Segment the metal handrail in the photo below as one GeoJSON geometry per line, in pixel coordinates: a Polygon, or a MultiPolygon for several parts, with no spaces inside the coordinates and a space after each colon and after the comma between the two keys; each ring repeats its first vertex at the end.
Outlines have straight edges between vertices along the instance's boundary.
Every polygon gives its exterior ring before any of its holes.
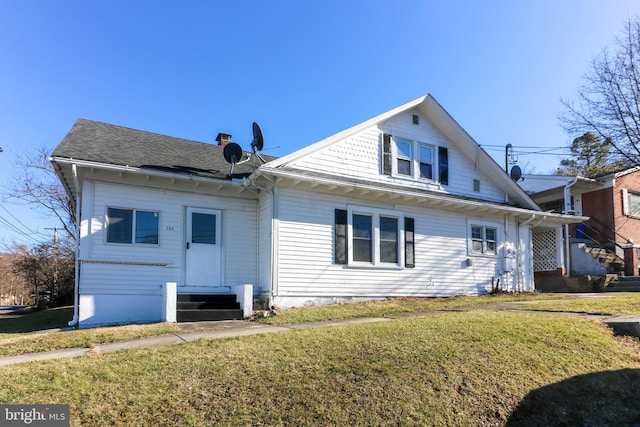
{"type": "MultiPolygon", "coordinates": [[[[590,230],[604,237],[608,241],[606,242],[612,243],[616,246],[622,249],[623,249],[622,245],[613,240],[606,238],[602,232],[588,225],[583,223],[582,225],[583,225],[590,230]]],[[[582,232],[587,238],[593,242],[598,243],[600,246],[600,242],[588,235],[582,231],[582,232]]],[[[607,249],[608,248],[602,248],[610,252],[615,254],[614,252],[607,249]]]]}
{"type": "MultiPolygon", "coordinates": [[[[629,238],[619,233],[614,229],[610,228],[609,226],[598,219],[594,217],[590,217],[590,220],[592,220],[596,222],[607,230],[622,238],[623,239],[627,242],[629,242],[629,238]]],[[[613,241],[610,242],[617,244],[616,245],[621,247],[617,242],[613,241]]],[[[603,234],[598,230],[594,230],[599,234],[603,234]]],[[[584,224],[588,227],[590,227],[588,225],[584,224]]]]}

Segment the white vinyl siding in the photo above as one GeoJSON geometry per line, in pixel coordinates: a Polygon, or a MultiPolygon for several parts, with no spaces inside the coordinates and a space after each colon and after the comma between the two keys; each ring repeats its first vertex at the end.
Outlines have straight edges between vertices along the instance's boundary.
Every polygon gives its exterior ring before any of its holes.
{"type": "MultiPolygon", "coordinates": [[[[468,240],[468,219],[463,213],[380,203],[374,206],[381,210],[400,212],[407,217],[415,218],[415,268],[355,268],[334,262],[335,209],[347,209],[351,202],[362,206],[372,206],[370,201],[354,199],[346,196],[317,194],[293,189],[282,189],[280,194],[279,217],[278,291],[275,300],[283,306],[317,302],[333,298],[404,296],[449,296],[461,294],[476,295],[491,290],[491,279],[497,277],[502,264],[500,257],[475,257],[472,267],[466,267],[468,240]]],[[[533,280],[523,266],[521,270],[521,285],[528,290],[533,290],[533,280]]],[[[506,287],[515,286],[516,277],[514,273],[501,278],[506,287]]],[[[515,242],[515,224],[509,223],[508,234],[515,242]]],[[[521,239],[524,246],[531,243],[524,232],[521,239]]],[[[490,217],[495,222],[500,218],[490,217]]]]}
{"type": "Polygon", "coordinates": [[[160,286],[167,282],[178,282],[178,293],[184,278],[184,253],[186,241],[185,224],[186,207],[198,207],[221,210],[222,214],[221,229],[218,238],[223,246],[223,285],[252,284],[258,288],[257,277],[257,201],[230,197],[220,197],[210,195],[86,181],[83,187],[83,216],[80,257],[83,261],[81,273],[81,293],[93,292],[139,294],[143,292],[160,293],[160,286]],[[108,206],[133,206],[141,210],[159,212],[159,245],[134,245],[106,244],[106,215],[108,206]]]}
{"type": "Polygon", "coordinates": [[[459,151],[441,132],[425,119],[420,121],[420,125],[412,125],[412,115],[418,110],[411,110],[389,119],[378,126],[370,128],[293,162],[286,166],[298,169],[332,174],[345,178],[364,179],[385,184],[390,182],[412,188],[483,199],[503,203],[505,195],[478,169],[474,159],[465,158],[459,151]],[[433,179],[421,179],[412,170],[411,177],[397,173],[397,158],[393,156],[392,177],[382,173],[383,151],[383,134],[392,135],[393,152],[396,150],[394,138],[398,137],[419,142],[433,147],[433,179]],[[437,163],[438,147],[448,148],[448,185],[441,185],[438,181],[439,175],[437,163]],[[482,179],[482,192],[474,192],[471,183],[473,179],[482,179]]]}

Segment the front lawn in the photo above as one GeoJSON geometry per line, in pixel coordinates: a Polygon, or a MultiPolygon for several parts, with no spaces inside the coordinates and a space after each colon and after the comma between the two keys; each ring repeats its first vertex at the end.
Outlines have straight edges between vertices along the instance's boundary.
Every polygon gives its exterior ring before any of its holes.
{"type": "Polygon", "coordinates": [[[599,294],[595,296],[585,297],[574,299],[566,299],[550,301],[541,301],[529,304],[519,305],[515,308],[525,310],[544,311],[569,312],[602,315],[635,315],[640,316],[640,293],[622,295],[613,293],[599,294]]]}
{"type": "Polygon", "coordinates": [[[637,341],[618,339],[603,325],[573,317],[482,310],[440,313],[420,318],[396,319],[379,323],[292,331],[284,333],[208,341],[54,361],[41,362],[0,368],[0,403],[70,403],[72,425],[326,425],[330,426],[413,425],[477,426],[484,425],[631,425],[640,421],[640,401],[636,398],[640,375],[637,341]]]}
{"type": "Polygon", "coordinates": [[[278,310],[278,315],[267,317],[258,317],[257,320],[268,324],[279,325],[307,322],[367,317],[387,317],[436,311],[460,309],[477,306],[481,307],[499,303],[544,300],[554,300],[572,297],[565,294],[545,294],[527,293],[517,294],[501,293],[501,294],[477,296],[463,296],[440,298],[392,298],[380,300],[318,306],[312,306],[278,310]]]}

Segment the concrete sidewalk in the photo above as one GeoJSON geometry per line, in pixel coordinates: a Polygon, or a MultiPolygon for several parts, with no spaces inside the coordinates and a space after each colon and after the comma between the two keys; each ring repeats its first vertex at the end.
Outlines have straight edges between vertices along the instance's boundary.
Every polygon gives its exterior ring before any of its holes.
{"type": "Polygon", "coordinates": [[[284,332],[294,330],[379,322],[391,320],[390,318],[359,318],[341,320],[276,326],[241,320],[236,321],[196,322],[179,324],[180,330],[175,333],[131,340],[97,345],[90,348],[74,348],[26,354],[16,356],[0,357],[0,366],[5,366],[28,362],[77,357],[88,355],[108,353],[132,349],[136,349],[177,344],[195,341],[199,339],[215,339],[256,335],[261,334],[284,332]]]}

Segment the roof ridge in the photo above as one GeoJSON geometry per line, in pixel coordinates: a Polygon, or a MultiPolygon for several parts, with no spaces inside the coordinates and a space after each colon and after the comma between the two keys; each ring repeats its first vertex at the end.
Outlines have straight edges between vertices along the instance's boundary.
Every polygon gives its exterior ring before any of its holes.
{"type": "Polygon", "coordinates": [[[114,128],[117,128],[138,133],[153,135],[165,138],[169,138],[174,139],[208,145],[215,146],[219,145],[211,142],[207,142],[184,138],[165,134],[161,133],[138,129],[127,126],[120,125],[97,120],[90,119],[79,117],[76,122],[82,121],[90,123],[94,123],[114,128]]]}

